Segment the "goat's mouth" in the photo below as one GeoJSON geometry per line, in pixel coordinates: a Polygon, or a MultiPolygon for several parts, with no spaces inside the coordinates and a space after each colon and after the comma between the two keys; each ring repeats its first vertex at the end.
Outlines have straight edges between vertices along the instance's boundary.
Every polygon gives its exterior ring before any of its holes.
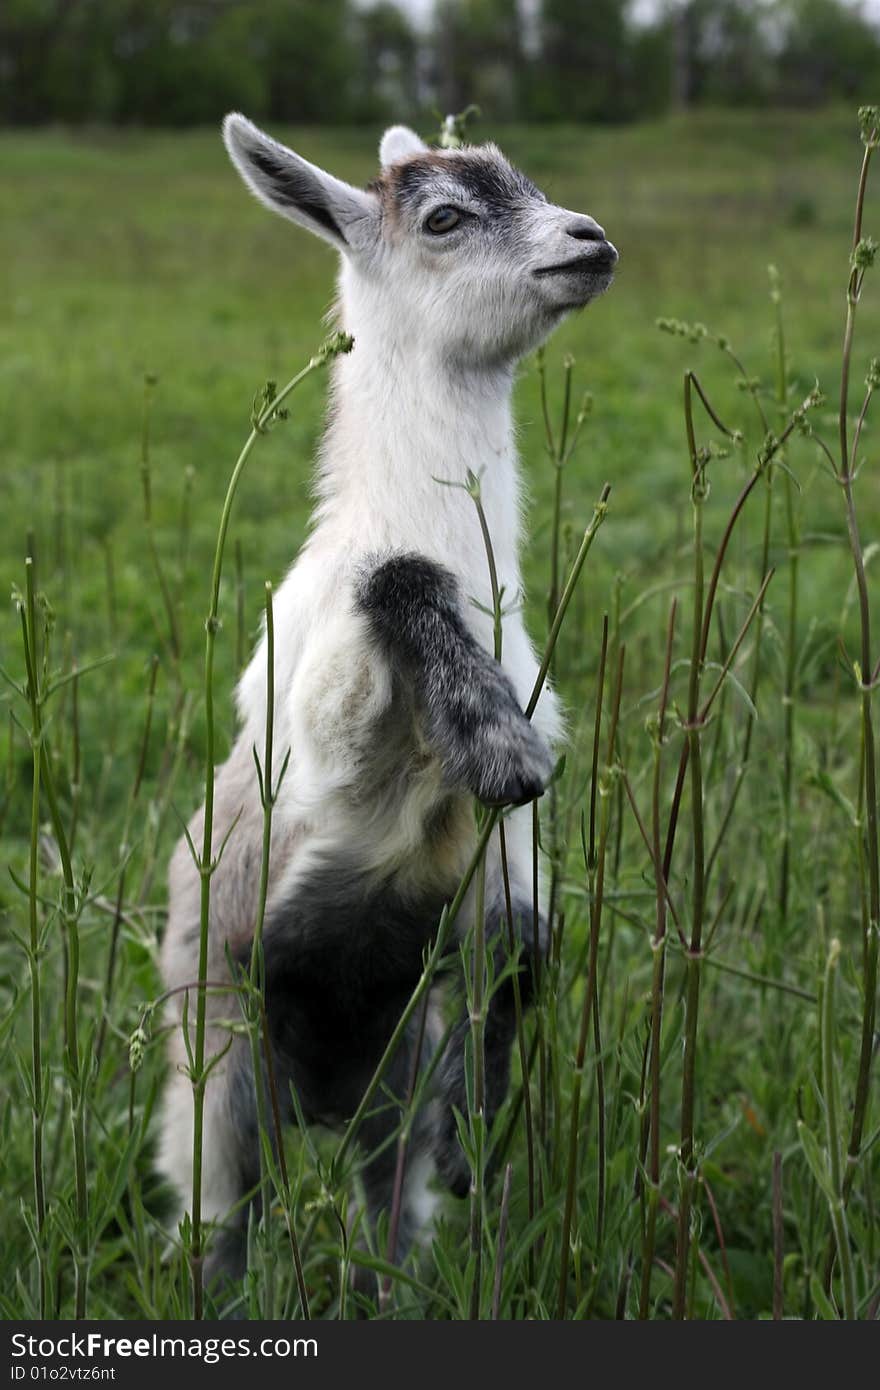
{"type": "Polygon", "coordinates": [[[618,254],[611,242],[604,242],[596,251],[589,255],[576,257],[563,262],[537,268],[532,273],[537,278],[541,278],[571,274],[584,274],[605,280],[611,278],[618,259],[618,254]]]}

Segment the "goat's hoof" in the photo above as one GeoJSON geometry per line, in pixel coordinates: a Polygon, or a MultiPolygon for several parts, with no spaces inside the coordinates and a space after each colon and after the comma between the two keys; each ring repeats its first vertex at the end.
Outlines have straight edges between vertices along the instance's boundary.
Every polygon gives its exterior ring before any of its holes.
{"type": "Polygon", "coordinates": [[[552,754],[545,740],[518,709],[517,718],[484,724],[481,728],[473,762],[473,776],[468,779],[469,788],[483,804],[493,808],[511,805],[521,806],[542,796],[555,768],[552,754]]]}

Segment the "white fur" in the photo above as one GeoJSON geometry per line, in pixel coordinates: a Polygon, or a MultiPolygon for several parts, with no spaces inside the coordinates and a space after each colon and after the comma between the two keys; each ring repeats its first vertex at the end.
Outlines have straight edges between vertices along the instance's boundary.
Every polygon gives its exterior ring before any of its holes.
{"type": "MultiPolygon", "coordinates": [[[[424,212],[383,207],[380,192],[353,189],[278,144],[237,114],[223,124],[226,147],[247,184],[264,203],[325,238],[342,252],[338,307],[341,326],[354,337],[354,350],[333,366],[331,418],[321,449],[317,507],[310,535],[274,598],[276,770],[290,748],[290,764],[275,808],[270,906],[294,893],[297,881],[322,850],[357,851],[364,868],[429,886],[454,884],[471,856],[475,833],[470,798],[465,792],[440,864],[424,852],[423,825],[443,786],[442,770],[432,749],[409,749],[406,776],[390,787],[376,786],[372,756],[378,721],[391,699],[391,678],[353,598],[358,573],[390,553],[417,552],[453,571],[468,601],[464,619],[487,652],[493,650],[492,601],[486,553],[473,501],[461,487],[469,471],[478,476],[505,604],[502,663],[524,708],[539,668],[520,610],[521,483],[510,403],[515,362],[548,335],[567,309],[599,292],[571,275],[536,277],[534,271],[583,253],[584,241],[572,242],[572,213],[528,194],[516,202],[517,236],[499,241],[474,198],[455,178],[455,154],[436,154],[430,206],[457,205],[471,214],[465,230],[434,240],[424,233],[424,212]],[[308,192],[306,208],[291,206],[253,160],[255,151],[290,171],[292,183],[308,192]]],[[[217,775],[215,842],[245,805],[212,887],[211,968],[222,969],[224,934],[236,935],[235,912],[246,922],[252,887],[242,881],[258,862],[261,820],[256,777],[248,773],[251,746],[262,748],[266,715],[266,644],[262,637],[236,695],[243,729],[230,762],[217,775]]],[[[199,878],[184,848],[172,864],[170,918],[162,962],[169,987],[193,979],[199,878]]],[[[222,1104],[222,1064],[209,1081],[206,1121],[205,1211],[218,1216],[231,1198],[235,1178],[222,1165],[230,1119],[222,1104]]],[[[162,1165],[185,1192],[191,1159],[189,1082],[174,1079],[166,1103],[162,1165]]],[[[531,811],[527,807],[506,819],[510,877],[526,889],[532,878],[531,811]]],[[[394,126],[381,141],[383,167],[418,157],[426,149],[412,132],[394,126]]],[[[545,688],[533,720],[550,743],[559,737],[561,722],[554,694],[545,688]]],[[[508,168],[491,146],[480,154],[508,168]]],[[[490,847],[490,873],[497,870],[497,844],[490,847]]]]}
{"type": "Polygon", "coordinates": [[[402,125],[395,125],[388,129],[381,140],[379,154],[381,167],[385,169],[402,159],[415,154],[425,152],[427,147],[417,134],[407,127],[402,125]]]}

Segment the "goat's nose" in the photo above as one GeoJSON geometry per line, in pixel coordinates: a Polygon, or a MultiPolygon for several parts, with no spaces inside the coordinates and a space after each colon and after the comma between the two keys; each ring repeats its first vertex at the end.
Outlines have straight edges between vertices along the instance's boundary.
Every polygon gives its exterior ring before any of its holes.
{"type": "Polygon", "coordinates": [[[566,227],[566,232],[573,238],[584,241],[605,241],[605,234],[603,228],[592,218],[586,215],[579,215],[571,218],[566,227]]]}

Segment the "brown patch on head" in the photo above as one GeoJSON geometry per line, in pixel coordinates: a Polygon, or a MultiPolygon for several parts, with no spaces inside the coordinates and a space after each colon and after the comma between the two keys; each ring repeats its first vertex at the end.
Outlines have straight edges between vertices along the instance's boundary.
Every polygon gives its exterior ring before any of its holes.
{"type": "Polygon", "coordinates": [[[368,189],[379,197],[383,216],[392,227],[400,222],[400,215],[407,201],[407,188],[415,185],[428,186],[432,176],[446,168],[445,156],[429,152],[407,157],[390,166],[368,185],[368,189]]]}

